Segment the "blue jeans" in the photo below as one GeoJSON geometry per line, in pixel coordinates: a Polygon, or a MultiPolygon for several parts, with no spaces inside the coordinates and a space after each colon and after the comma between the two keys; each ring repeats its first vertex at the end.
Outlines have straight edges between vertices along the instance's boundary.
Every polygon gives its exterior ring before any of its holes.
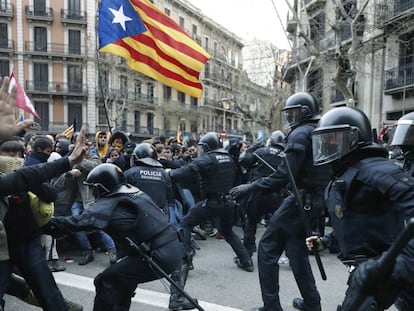
{"type": "Polygon", "coordinates": [[[22,243],[15,243],[9,244],[10,259],[18,269],[34,293],[43,310],[53,310],[60,311],[67,310],[66,304],[60,291],[57,286],[51,271],[48,266],[39,237],[34,240],[22,243]]]}
{"type": "Polygon", "coordinates": [[[176,204],[174,205],[169,205],[169,211],[170,223],[173,228],[177,231],[180,229],[180,224],[183,217],[182,212],[182,203],[177,200],[175,200],[176,204]]]}
{"type": "MultiPolygon", "coordinates": [[[[78,231],[80,232],[75,232],[75,236],[79,244],[82,251],[91,250],[92,248],[86,232],[82,231],[78,231]]],[[[115,249],[115,245],[111,237],[103,231],[99,230],[98,233],[102,242],[104,246],[107,251],[113,249],[115,249]]],[[[71,205],[71,210],[72,216],[77,216],[81,214],[84,210],[84,208],[82,202],[76,201],[71,205]]]]}

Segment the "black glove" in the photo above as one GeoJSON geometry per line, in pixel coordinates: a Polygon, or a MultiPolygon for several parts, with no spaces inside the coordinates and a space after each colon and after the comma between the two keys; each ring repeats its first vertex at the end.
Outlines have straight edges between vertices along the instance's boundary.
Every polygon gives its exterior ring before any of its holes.
{"type": "Polygon", "coordinates": [[[229,191],[230,195],[236,200],[238,201],[239,200],[243,197],[247,195],[251,192],[252,188],[250,184],[241,184],[241,185],[234,187],[229,191]]]}
{"type": "Polygon", "coordinates": [[[47,224],[41,227],[42,231],[46,234],[51,236],[56,239],[62,239],[72,234],[72,232],[67,229],[64,225],[55,218],[52,218],[47,224]]]}

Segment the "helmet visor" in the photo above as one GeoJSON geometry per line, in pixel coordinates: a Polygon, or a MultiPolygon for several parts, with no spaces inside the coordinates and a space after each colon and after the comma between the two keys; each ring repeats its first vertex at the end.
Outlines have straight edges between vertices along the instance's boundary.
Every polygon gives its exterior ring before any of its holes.
{"type": "Polygon", "coordinates": [[[399,120],[394,134],[393,137],[391,145],[398,146],[414,146],[414,122],[411,120],[399,120]]]}
{"type": "Polygon", "coordinates": [[[327,164],[339,159],[354,149],[358,144],[358,131],[350,126],[346,125],[333,128],[316,129],[312,134],[313,162],[315,166],[320,165],[327,164]]]}
{"type": "Polygon", "coordinates": [[[290,133],[291,130],[302,121],[302,110],[301,105],[296,105],[298,106],[291,106],[283,109],[281,113],[283,130],[286,134],[290,133]]]}

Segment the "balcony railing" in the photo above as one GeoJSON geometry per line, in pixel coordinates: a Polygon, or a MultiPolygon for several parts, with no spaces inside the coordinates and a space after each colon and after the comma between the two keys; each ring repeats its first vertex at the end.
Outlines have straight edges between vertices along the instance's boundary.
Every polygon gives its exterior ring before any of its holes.
{"type": "Polygon", "coordinates": [[[46,82],[40,81],[26,80],[25,87],[26,91],[30,93],[47,94],[67,95],[74,96],[85,96],[88,94],[87,89],[87,85],[80,83],[74,83],[52,82],[46,82]]]}
{"type": "Polygon", "coordinates": [[[13,52],[14,48],[14,41],[10,39],[6,40],[0,39],[0,52],[13,52]]]}
{"type": "Polygon", "coordinates": [[[53,20],[53,9],[49,7],[45,7],[44,9],[40,9],[33,6],[27,5],[25,7],[25,15],[28,20],[40,20],[50,22],[54,21],[53,20]]]}
{"type": "Polygon", "coordinates": [[[384,89],[386,94],[402,92],[403,88],[407,88],[414,89],[414,63],[408,63],[410,64],[405,64],[389,70],[385,70],[384,85],[384,89]]]}
{"type": "Polygon", "coordinates": [[[402,16],[406,13],[413,13],[414,5],[414,0],[384,0],[376,4],[376,20],[377,24],[382,24],[387,21],[396,18],[394,17],[402,16]]]}
{"type": "Polygon", "coordinates": [[[49,43],[41,42],[25,41],[25,52],[38,55],[44,55],[60,57],[65,57],[82,58],[86,57],[85,48],[81,46],[75,46],[67,44],[49,43]]]}
{"type": "Polygon", "coordinates": [[[14,16],[14,5],[9,2],[0,2],[0,16],[5,17],[10,17],[10,18],[14,16]]]}
{"type": "Polygon", "coordinates": [[[71,10],[61,9],[61,19],[62,23],[79,24],[86,24],[87,22],[87,16],[86,12],[82,11],[77,11],[71,10]]]}

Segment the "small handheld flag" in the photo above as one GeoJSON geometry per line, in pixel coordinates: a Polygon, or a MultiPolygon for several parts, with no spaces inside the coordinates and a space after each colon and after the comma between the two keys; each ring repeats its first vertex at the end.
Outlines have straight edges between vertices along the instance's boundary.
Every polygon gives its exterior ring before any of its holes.
{"type": "Polygon", "coordinates": [[[12,72],[10,76],[10,81],[9,88],[8,92],[10,93],[13,87],[16,86],[16,92],[17,90],[16,99],[16,107],[20,108],[29,113],[40,119],[40,118],[34,107],[32,103],[26,94],[24,90],[18,82],[13,72],[12,72]]]}

